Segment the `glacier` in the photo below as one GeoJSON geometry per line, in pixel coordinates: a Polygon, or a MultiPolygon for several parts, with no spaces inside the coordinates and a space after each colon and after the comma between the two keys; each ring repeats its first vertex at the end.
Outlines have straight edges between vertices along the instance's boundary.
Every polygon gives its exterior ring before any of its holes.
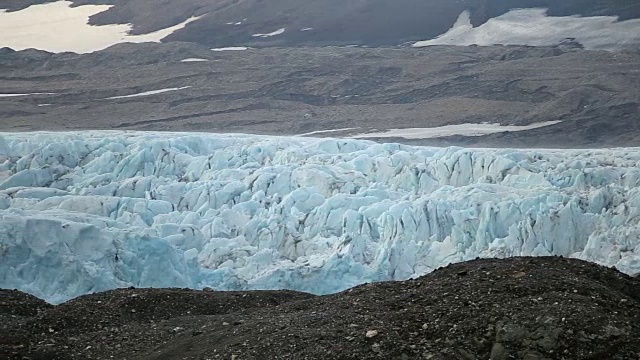
{"type": "Polygon", "coordinates": [[[56,304],[83,294],[121,287],[166,287],[211,288],[220,290],[291,289],[326,295],[367,282],[412,279],[449,263],[489,257],[561,255],[593,261],[632,274],[640,273],[640,148],[583,150],[430,148],[362,140],[217,134],[110,131],[63,133],[0,133],[0,287],[21,289],[56,304]]]}

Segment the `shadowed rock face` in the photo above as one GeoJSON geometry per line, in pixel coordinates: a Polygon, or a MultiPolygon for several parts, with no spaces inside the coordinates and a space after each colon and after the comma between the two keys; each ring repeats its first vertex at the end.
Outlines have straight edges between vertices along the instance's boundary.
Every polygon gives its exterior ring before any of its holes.
{"type": "MultiPolygon", "coordinates": [[[[451,28],[460,14],[466,10],[470,12],[472,25],[478,26],[513,9],[520,8],[548,8],[548,16],[617,16],[622,20],[640,18],[640,3],[634,0],[570,0],[561,2],[550,0],[465,0],[461,1],[439,0],[334,0],[312,1],[288,0],[193,0],[153,2],[145,0],[72,0],[75,6],[91,4],[109,4],[115,7],[91,17],[91,24],[98,25],[131,23],[135,34],[147,33],[172,26],[182,22],[193,16],[203,16],[199,20],[167,37],[164,41],[183,41],[218,47],[235,45],[266,46],[337,45],[363,45],[374,46],[397,45],[405,42],[432,39],[444,33],[451,28]],[[254,34],[268,34],[280,29],[287,29],[281,35],[269,37],[255,37],[254,34]]],[[[47,0],[8,0],[0,6],[12,10],[20,10],[34,4],[52,2],[47,0]]]]}

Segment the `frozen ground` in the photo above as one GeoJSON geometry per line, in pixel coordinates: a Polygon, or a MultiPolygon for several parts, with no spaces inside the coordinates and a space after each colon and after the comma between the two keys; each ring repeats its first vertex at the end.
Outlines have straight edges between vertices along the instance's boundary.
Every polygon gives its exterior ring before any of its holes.
{"type": "Polygon", "coordinates": [[[640,273],[640,148],[601,150],[510,150],[415,147],[358,140],[268,137],[264,136],[121,132],[5,133],[0,137],[0,288],[17,288],[56,303],[86,293],[120,287],[211,287],[217,289],[294,289],[323,294],[337,291],[365,282],[416,277],[449,263],[481,257],[554,254],[590,260],[633,273],[640,273]]]}

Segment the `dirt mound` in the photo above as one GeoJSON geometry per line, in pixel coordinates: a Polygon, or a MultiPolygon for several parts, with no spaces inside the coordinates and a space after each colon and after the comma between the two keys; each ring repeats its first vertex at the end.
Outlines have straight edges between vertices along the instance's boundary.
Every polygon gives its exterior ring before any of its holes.
{"type": "Polygon", "coordinates": [[[452,265],[415,280],[363,285],[341,293],[320,297],[292,292],[223,292],[184,290],[156,290],[124,289],[82,297],[37,314],[25,321],[15,321],[5,325],[4,330],[14,333],[34,334],[22,337],[22,343],[1,347],[8,357],[96,359],[124,358],[147,359],[516,359],[640,359],[640,279],[627,276],[615,270],[574,259],[556,258],[514,258],[503,260],[478,260],[452,265]]]}
{"type": "Polygon", "coordinates": [[[32,323],[34,328],[50,331],[63,332],[68,335],[81,332],[101,330],[106,327],[110,328],[122,326],[133,323],[146,323],[188,316],[217,315],[231,313],[250,308],[268,308],[290,301],[310,298],[309,294],[287,291],[226,292],[204,291],[196,291],[188,289],[137,289],[132,288],[124,290],[120,289],[97,294],[83,296],[55,307],[33,319],[32,323]]]}
{"type": "Polygon", "coordinates": [[[34,296],[15,290],[0,290],[0,316],[35,316],[40,312],[51,308],[53,306],[34,296]]]}

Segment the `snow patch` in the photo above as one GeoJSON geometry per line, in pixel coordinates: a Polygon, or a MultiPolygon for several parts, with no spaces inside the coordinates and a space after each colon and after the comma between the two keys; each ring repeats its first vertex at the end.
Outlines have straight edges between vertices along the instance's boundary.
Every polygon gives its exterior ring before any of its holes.
{"type": "Polygon", "coordinates": [[[210,50],[218,52],[225,51],[242,51],[250,49],[248,47],[244,47],[238,46],[236,47],[230,47],[214,48],[210,50]]]}
{"type": "Polygon", "coordinates": [[[513,10],[490,20],[476,28],[471,24],[469,11],[464,11],[450,30],[446,33],[434,39],[417,42],[411,46],[420,47],[439,45],[454,45],[465,46],[472,45],[489,46],[498,44],[509,45],[550,46],[559,44],[569,38],[575,39],[587,49],[614,50],[624,48],[638,48],[640,41],[640,19],[618,21],[618,17],[608,16],[584,17],[573,16],[553,17],[547,16],[547,9],[523,9],[513,10]]]}
{"type": "Polygon", "coordinates": [[[0,98],[19,97],[31,96],[38,95],[53,95],[56,93],[43,93],[37,92],[39,93],[8,93],[0,94],[0,98]]]}
{"type": "Polygon", "coordinates": [[[394,138],[417,139],[424,139],[435,138],[458,135],[467,136],[479,136],[510,131],[511,132],[529,130],[558,124],[563,121],[548,121],[522,126],[513,126],[515,125],[504,126],[500,124],[465,124],[449,125],[440,127],[426,128],[413,128],[391,129],[380,132],[367,133],[351,136],[351,138],[394,138]]]}
{"type": "Polygon", "coordinates": [[[285,32],[286,28],[281,28],[277,30],[270,33],[262,34],[254,34],[251,36],[255,37],[259,37],[266,38],[275,36],[283,34],[285,32]]]}
{"type": "Polygon", "coordinates": [[[163,93],[176,91],[186,89],[192,87],[190,86],[185,86],[183,87],[173,88],[169,88],[154,90],[133,94],[121,96],[115,96],[103,99],[104,100],[122,99],[129,98],[140,97],[145,96],[149,96],[163,93]]]}
{"type": "Polygon", "coordinates": [[[61,52],[70,51],[78,53],[87,53],[97,51],[119,43],[130,42],[134,43],[151,42],[158,42],[175,31],[185,27],[189,23],[200,18],[193,17],[177,25],[151,33],[140,35],[128,35],[132,28],[132,24],[117,24],[101,26],[88,25],[89,17],[107,10],[113,5],[86,5],[71,7],[72,1],[57,1],[49,3],[29,6],[28,8],[14,12],[0,11],[0,47],[7,47],[17,50],[32,48],[54,52],[61,52]]]}
{"type": "Polygon", "coordinates": [[[330,133],[346,131],[358,129],[360,129],[356,127],[353,127],[349,128],[342,128],[338,129],[322,130],[314,131],[296,135],[302,137],[306,136],[310,136],[319,134],[330,133]]]}
{"type": "Polygon", "coordinates": [[[210,60],[202,58],[187,58],[179,61],[182,62],[206,62],[210,61],[210,60]]]}

